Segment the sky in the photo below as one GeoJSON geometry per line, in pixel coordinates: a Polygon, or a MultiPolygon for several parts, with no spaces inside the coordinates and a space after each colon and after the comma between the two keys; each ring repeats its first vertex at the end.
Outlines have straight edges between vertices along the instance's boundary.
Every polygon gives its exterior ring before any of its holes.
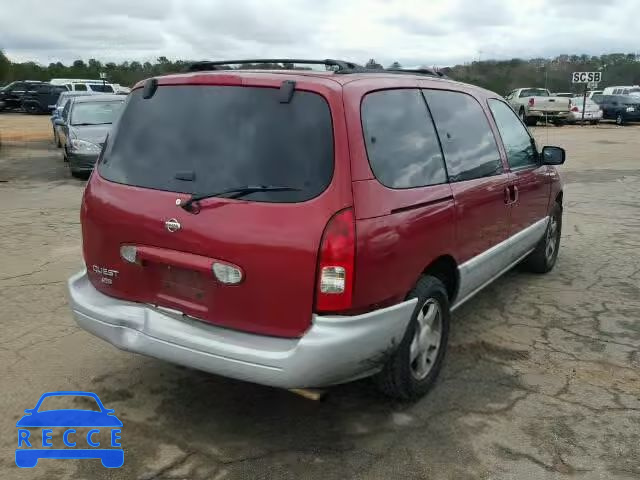
{"type": "Polygon", "coordinates": [[[174,60],[224,59],[277,57],[298,58],[337,58],[363,63],[372,57],[385,66],[396,60],[406,66],[429,65],[444,66],[484,59],[552,57],[564,53],[597,55],[616,52],[640,52],[640,43],[636,35],[640,11],[640,0],[101,0],[97,1],[75,0],[4,0],[0,10],[0,48],[14,61],[34,61],[44,64],[59,61],[69,63],[78,58],[120,62],[125,60],[152,61],[162,55],[174,60]]]}

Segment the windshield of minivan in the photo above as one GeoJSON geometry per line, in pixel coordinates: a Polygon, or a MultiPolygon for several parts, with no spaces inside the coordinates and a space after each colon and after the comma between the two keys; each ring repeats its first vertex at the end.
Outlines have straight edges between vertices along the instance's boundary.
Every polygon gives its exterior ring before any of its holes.
{"type": "Polygon", "coordinates": [[[141,89],[131,92],[127,107],[118,121],[113,138],[109,140],[103,159],[98,168],[101,176],[114,182],[161,190],[194,194],[219,192],[247,185],[274,185],[293,188],[298,190],[258,191],[242,196],[243,200],[270,202],[299,202],[313,198],[325,190],[331,181],[334,164],[333,129],[329,107],[322,95],[297,89],[289,103],[281,103],[280,89],[230,86],[160,86],[151,98],[143,99],[141,89]]]}
{"type": "Polygon", "coordinates": [[[83,102],[72,105],[71,120],[71,124],[75,126],[80,125],[92,125],[111,124],[122,107],[124,101],[97,101],[95,102],[83,102]]]}
{"type": "Polygon", "coordinates": [[[534,96],[543,97],[547,97],[549,96],[549,92],[547,90],[543,89],[525,89],[520,92],[519,97],[525,97],[534,96]]]}

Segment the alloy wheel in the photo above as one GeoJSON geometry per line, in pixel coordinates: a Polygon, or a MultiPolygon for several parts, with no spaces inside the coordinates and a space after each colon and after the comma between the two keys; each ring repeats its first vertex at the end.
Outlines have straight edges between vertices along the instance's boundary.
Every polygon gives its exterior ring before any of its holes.
{"type": "Polygon", "coordinates": [[[545,250],[545,255],[548,262],[552,262],[557,249],[558,239],[557,240],[558,232],[558,222],[555,217],[551,217],[548,229],[547,230],[545,250]]]}
{"type": "Polygon", "coordinates": [[[410,367],[413,377],[419,380],[424,379],[432,369],[435,363],[440,347],[442,336],[442,313],[440,303],[436,300],[430,297],[422,306],[418,314],[414,336],[410,348],[410,367]]]}

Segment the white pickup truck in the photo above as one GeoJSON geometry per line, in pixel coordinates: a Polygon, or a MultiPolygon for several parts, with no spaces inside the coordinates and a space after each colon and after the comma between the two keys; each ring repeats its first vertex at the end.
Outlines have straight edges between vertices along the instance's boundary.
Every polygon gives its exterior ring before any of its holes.
{"type": "Polygon", "coordinates": [[[546,120],[558,125],[565,123],[570,113],[570,99],[565,97],[552,96],[548,89],[536,88],[520,88],[512,91],[505,97],[514,110],[520,117],[525,124],[529,126],[535,126],[538,120],[546,120]]]}

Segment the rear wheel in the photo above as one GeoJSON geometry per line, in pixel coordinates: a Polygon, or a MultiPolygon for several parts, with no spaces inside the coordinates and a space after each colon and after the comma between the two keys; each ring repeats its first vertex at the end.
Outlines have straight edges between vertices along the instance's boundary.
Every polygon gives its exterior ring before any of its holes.
{"type": "Polygon", "coordinates": [[[409,294],[408,299],[417,298],[417,304],[402,341],[377,378],[379,387],[384,394],[403,400],[412,400],[423,396],[434,384],[442,366],[447,345],[450,319],[449,304],[446,288],[440,280],[432,276],[423,276],[409,294]]]}
{"type": "Polygon", "coordinates": [[[537,273],[546,273],[552,270],[557,260],[559,250],[562,224],[562,208],[560,204],[556,202],[551,213],[545,234],[540,240],[532,253],[525,259],[524,264],[528,270],[537,273]]]}

